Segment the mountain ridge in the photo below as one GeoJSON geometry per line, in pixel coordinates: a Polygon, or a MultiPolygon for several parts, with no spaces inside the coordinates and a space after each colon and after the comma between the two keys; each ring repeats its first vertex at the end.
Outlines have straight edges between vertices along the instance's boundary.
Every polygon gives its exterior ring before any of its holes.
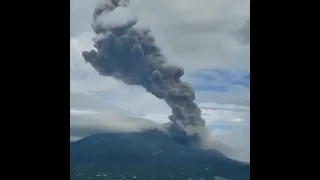
{"type": "Polygon", "coordinates": [[[167,179],[174,175],[174,179],[202,178],[211,180],[215,176],[219,176],[231,180],[250,180],[250,165],[234,160],[228,158],[217,151],[210,151],[192,148],[186,143],[182,143],[160,130],[155,129],[141,132],[128,133],[120,132],[98,133],[70,143],[70,180],[88,178],[101,179],[103,176],[95,177],[100,173],[111,173],[114,178],[124,176],[128,179],[135,176],[135,179],[167,179]],[[77,176],[80,172],[81,176],[77,176]]]}

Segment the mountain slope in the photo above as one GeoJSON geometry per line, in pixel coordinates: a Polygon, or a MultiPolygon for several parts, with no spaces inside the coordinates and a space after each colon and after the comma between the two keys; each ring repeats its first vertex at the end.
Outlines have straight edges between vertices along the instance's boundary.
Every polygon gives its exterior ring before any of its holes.
{"type": "Polygon", "coordinates": [[[233,180],[249,180],[250,166],[227,158],[219,153],[210,152],[194,149],[176,142],[170,137],[161,131],[155,130],[137,133],[106,133],[93,135],[75,142],[71,142],[70,149],[70,179],[121,179],[121,177],[126,177],[126,179],[157,179],[161,180],[170,179],[186,179],[190,178],[195,179],[203,178],[203,180],[208,179],[212,180],[214,176],[218,176],[233,180]]]}

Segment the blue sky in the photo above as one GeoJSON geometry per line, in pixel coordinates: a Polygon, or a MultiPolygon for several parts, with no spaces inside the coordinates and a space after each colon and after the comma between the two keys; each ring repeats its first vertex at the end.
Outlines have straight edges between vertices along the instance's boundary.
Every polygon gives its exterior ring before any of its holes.
{"type": "Polygon", "coordinates": [[[239,85],[247,89],[250,89],[250,72],[246,71],[238,71],[222,69],[200,69],[202,70],[198,70],[195,72],[190,74],[189,76],[203,80],[207,82],[208,83],[198,84],[196,82],[192,83],[196,91],[210,91],[227,92],[232,85],[239,85]]]}
{"type": "MultiPolygon", "coordinates": [[[[179,1],[165,0],[132,0],[131,4],[128,9],[139,19],[138,23],[139,27],[149,27],[157,43],[166,57],[170,62],[185,68],[185,74],[182,79],[192,85],[196,93],[196,101],[201,109],[214,138],[235,148],[231,157],[248,161],[250,156],[250,44],[243,43],[250,41],[242,39],[248,37],[242,34],[250,15],[249,10],[249,1],[245,0],[198,0],[201,2],[190,0],[179,1]]],[[[98,0],[73,0],[70,5],[70,88],[71,114],[77,114],[70,120],[71,128],[87,128],[102,130],[112,127],[128,129],[132,130],[146,125],[145,122],[131,121],[126,117],[143,117],[157,123],[167,122],[171,111],[164,101],[157,99],[140,87],[126,85],[112,78],[100,76],[89,64],[85,63],[81,55],[81,51],[93,49],[92,39],[94,35],[90,27],[93,9],[97,4],[98,0]],[[112,121],[107,117],[113,117],[118,121],[112,121]],[[92,112],[99,112],[99,116],[93,115],[92,112]]],[[[119,20],[125,18],[118,14],[119,20]]]]}

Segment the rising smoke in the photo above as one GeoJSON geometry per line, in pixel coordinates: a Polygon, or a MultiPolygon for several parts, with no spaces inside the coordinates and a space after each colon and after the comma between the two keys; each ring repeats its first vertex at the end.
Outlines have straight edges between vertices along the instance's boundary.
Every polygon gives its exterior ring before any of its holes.
{"type": "Polygon", "coordinates": [[[111,12],[125,8],[129,5],[129,0],[106,0],[96,8],[93,14],[93,21],[92,28],[98,37],[94,41],[94,47],[98,50],[94,50],[82,52],[85,61],[90,63],[102,76],[111,76],[130,85],[138,85],[143,87],[159,99],[164,99],[168,105],[172,108],[172,115],[168,117],[172,122],[185,129],[189,127],[205,127],[205,121],[201,116],[201,111],[193,101],[195,100],[195,93],[191,85],[181,81],[184,71],[181,67],[170,65],[155,42],[155,38],[151,34],[149,29],[136,27],[137,21],[136,19],[127,20],[125,24],[111,24],[105,21],[111,12]]]}

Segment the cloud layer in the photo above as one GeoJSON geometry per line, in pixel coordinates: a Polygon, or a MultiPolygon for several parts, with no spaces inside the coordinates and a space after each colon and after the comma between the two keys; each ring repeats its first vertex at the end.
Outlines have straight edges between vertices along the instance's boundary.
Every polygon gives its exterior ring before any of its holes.
{"type": "MultiPolygon", "coordinates": [[[[84,106],[80,107],[79,105],[73,106],[71,105],[70,118],[71,136],[78,137],[84,137],[94,133],[115,131],[128,132],[138,132],[144,129],[161,128],[160,124],[169,122],[167,117],[169,113],[164,111],[146,111],[134,113],[111,104],[100,102],[97,99],[93,100],[91,95],[75,94],[77,95],[72,95],[71,104],[82,104],[88,103],[90,107],[94,107],[95,110],[83,110],[84,106]]],[[[249,161],[250,153],[250,146],[248,138],[250,134],[250,123],[249,108],[248,106],[228,105],[223,105],[215,103],[200,103],[199,105],[203,111],[202,115],[207,120],[207,126],[211,131],[211,135],[206,144],[208,148],[214,148],[220,150],[227,155],[232,158],[244,161],[249,161]]]]}

